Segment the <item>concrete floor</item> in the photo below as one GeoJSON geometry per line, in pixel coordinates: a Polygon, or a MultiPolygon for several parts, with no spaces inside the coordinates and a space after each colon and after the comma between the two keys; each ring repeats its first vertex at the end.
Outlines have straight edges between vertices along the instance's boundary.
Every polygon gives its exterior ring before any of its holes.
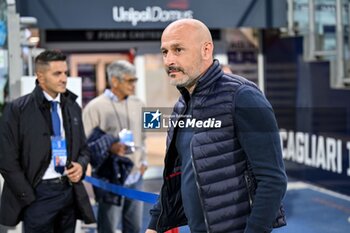
{"type": "MultiPolygon", "coordinates": [[[[286,212],[288,226],[273,230],[274,233],[348,233],[350,228],[350,197],[343,195],[298,181],[293,181],[288,183],[288,189],[284,201],[286,212]]],[[[146,175],[144,186],[144,191],[148,192],[157,193],[159,192],[162,182],[160,178],[151,177],[151,173],[158,174],[162,170],[159,166],[158,168],[152,168],[148,178],[146,175]]],[[[144,208],[143,225],[143,233],[149,221],[149,209],[153,206],[146,203],[144,208]]],[[[82,233],[96,233],[94,226],[82,226],[82,233]]],[[[180,227],[180,233],[190,233],[188,227],[180,227]]]]}

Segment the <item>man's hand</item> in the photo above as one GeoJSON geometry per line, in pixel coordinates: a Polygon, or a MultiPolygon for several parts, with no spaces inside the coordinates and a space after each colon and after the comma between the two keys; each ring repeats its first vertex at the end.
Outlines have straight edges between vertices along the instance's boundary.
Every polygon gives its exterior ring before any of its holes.
{"type": "Polygon", "coordinates": [[[147,165],[143,164],[142,164],[140,168],[140,172],[142,176],[143,176],[148,167],[147,165]]]}
{"type": "Polygon", "coordinates": [[[68,177],[71,182],[76,183],[80,181],[83,175],[83,169],[81,165],[79,163],[75,162],[71,162],[71,166],[72,165],[70,168],[66,168],[66,172],[68,177]]]}
{"type": "Polygon", "coordinates": [[[155,230],[147,229],[145,233],[157,233],[155,230]]]}
{"type": "Polygon", "coordinates": [[[111,153],[122,156],[125,155],[126,150],[126,146],[124,144],[117,142],[116,142],[112,144],[110,148],[111,153]]]}

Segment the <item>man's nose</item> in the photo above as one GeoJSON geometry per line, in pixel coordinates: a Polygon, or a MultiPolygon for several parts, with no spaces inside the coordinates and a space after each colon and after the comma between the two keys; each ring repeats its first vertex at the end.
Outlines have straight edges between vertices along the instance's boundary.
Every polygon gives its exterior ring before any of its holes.
{"type": "Polygon", "coordinates": [[[62,74],[60,77],[61,81],[66,82],[68,78],[67,74],[62,74]]]}
{"type": "Polygon", "coordinates": [[[175,57],[172,53],[168,53],[167,55],[163,57],[164,65],[169,66],[175,64],[175,57]]]}

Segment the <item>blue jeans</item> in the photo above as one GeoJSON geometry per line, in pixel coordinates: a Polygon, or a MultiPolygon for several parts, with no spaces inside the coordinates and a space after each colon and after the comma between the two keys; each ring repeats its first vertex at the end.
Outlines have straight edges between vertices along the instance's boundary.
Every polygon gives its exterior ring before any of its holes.
{"type": "MultiPolygon", "coordinates": [[[[115,233],[117,226],[121,223],[123,233],[140,233],[142,225],[143,206],[143,202],[135,200],[124,198],[123,199],[120,206],[115,205],[103,202],[103,201],[98,202],[98,214],[97,225],[98,233],[115,233]]],[[[143,181],[141,177],[140,180],[134,184],[126,187],[137,190],[143,190],[143,181]]]]}

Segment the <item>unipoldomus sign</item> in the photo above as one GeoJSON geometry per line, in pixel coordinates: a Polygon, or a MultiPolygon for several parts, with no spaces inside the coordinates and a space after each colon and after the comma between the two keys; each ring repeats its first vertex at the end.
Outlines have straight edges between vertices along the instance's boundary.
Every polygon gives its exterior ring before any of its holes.
{"type": "Polygon", "coordinates": [[[122,7],[115,6],[113,9],[113,20],[117,22],[130,22],[133,26],[137,26],[138,22],[171,22],[179,19],[186,18],[193,18],[193,10],[187,10],[183,11],[179,10],[165,10],[158,6],[152,6],[148,7],[144,10],[136,10],[131,6],[128,10],[121,6],[122,7]]]}

